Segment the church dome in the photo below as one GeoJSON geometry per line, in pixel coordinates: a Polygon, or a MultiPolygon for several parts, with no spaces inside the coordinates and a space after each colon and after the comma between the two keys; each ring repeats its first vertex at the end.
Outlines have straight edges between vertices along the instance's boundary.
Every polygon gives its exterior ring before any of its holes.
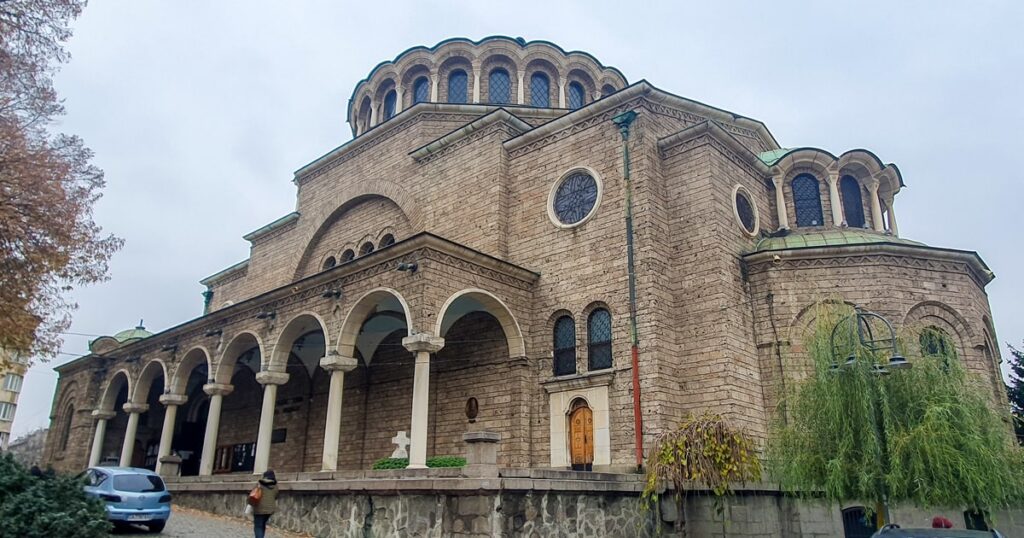
{"type": "Polygon", "coordinates": [[[619,70],[606,66],[586,52],[565,50],[548,41],[532,41],[504,36],[490,36],[477,41],[461,38],[448,39],[430,47],[420,46],[407,49],[392,60],[380,63],[355,88],[348,105],[348,120],[356,137],[420,103],[438,103],[557,109],[576,109],[624,88],[628,82],[619,70]]]}
{"type": "Polygon", "coordinates": [[[101,336],[89,342],[88,345],[90,352],[100,354],[109,352],[125,344],[134,342],[152,336],[153,333],[146,330],[144,326],[141,324],[131,329],[123,330],[111,336],[101,336]]]}
{"type": "Polygon", "coordinates": [[[136,340],[146,338],[153,334],[145,329],[141,324],[133,328],[121,331],[112,336],[120,343],[124,343],[130,340],[136,340]]]}

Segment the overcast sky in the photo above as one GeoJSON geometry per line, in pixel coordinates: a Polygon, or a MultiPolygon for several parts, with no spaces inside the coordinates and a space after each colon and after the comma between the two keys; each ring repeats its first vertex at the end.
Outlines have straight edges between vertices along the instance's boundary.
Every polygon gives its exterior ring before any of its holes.
{"type": "MultiPolygon", "coordinates": [[[[295,209],[292,172],[351,137],[344,113],[353,87],[377,64],[414,45],[431,45],[455,35],[475,39],[494,34],[549,40],[568,50],[584,50],[622,71],[631,83],[644,78],[659,88],[764,121],[783,146],[818,146],[835,153],[862,147],[899,166],[908,185],[895,200],[901,235],[933,245],[978,251],[998,277],[987,287],[1002,354],[1007,357],[1006,344],[1024,341],[1024,258],[1021,235],[1024,188],[1019,162],[1024,118],[1024,2],[814,2],[665,2],[666,6],[642,2],[601,1],[571,2],[405,2],[129,1],[93,1],[77,24],[69,47],[74,57],[55,81],[69,111],[60,128],[83,137],[108,181],[95,218],[106,229],[127,240],[124,249],[114,257],[110,282],[74,292],[80,305],[70,332],[86,335],[111,334],[145,320],[146,328],[158,332],[202,313],[201,279],[248,257],[248,244],[241,236],[295,209]]],[[[52,367],[87,352],[88,336],[68,334],[59,359],[32,367],[25,382],[12,438],[46,424],[57,376],[52,367]]]]}

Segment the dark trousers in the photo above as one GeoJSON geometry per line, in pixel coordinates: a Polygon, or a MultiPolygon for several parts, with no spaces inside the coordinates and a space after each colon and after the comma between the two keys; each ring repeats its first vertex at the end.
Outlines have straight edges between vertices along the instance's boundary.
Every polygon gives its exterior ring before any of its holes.
{"type": "Polygon", "coordinates": [[[255,538],[264,538],[267,524],[271,516],[269,513],[264,515],[254,515],[253,521],[255,538]]]}

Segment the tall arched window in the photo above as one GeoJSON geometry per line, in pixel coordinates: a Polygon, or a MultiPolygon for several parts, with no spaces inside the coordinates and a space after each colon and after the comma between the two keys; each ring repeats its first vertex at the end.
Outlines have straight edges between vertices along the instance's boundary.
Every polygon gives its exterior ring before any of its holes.
{"type": "Polygon", "coordinates": [[[819,182],[815,177],[809,174],[801,174],[792,180],[792,189],[796,214],[797,226],[821,226],[823,222],[823,217],[819,182]]]}
{"type": "Polygon", "coordinates": [[[562,316],[556,320],[554,327],[553,342],[553,351],[554,363],[553,368],[555,376],[574,374],[576,371],[576,344],[574,320],[569,316],[562,316]]]}
{"type": "Polygon", "coordinates": [[[455,70],[449,75],[448,84],[448,103],[467,103],[468,99],[468,77],[465,71],[459,70],[455,70]]]}
{"type": "Polygon", "coordinates": [[[71,429],[74,412],[74,406],[68,405],[64,412],[65,413],[61,431],[60,434],[60,451],[64,452],[67,448],[70,436],[71,429]]]}
{"type": "Polygon", "coordinates": [[[537,107],[550,108],[550,94],[549,96],[550,87],[549,80],[546,74],[538,72],[531,75],[530,86],[530,106],[537,107]]]}
{"type": "Polygon", "coordinates": [[[588,369],[592,370],[612,368],[612,344],[611,317],[609,311],[603,308],[597,308],[589,315],[587,328],[588,344],[588,369]]]}
{"type": "Polygon", "coordinates": [[[492,104],[506,104],[510,102],[511,82],[508,72],[503,69],[499,68],[491,71],[489,75],[488,84],[488,101],[492,104]]]}
{"type": "Polygon", "coordinates": [[[568,91],[568,103],[570,109],[577,109],[582,107],[585,103],[585,91],[582,85],[576,81],[569,84],[568,91]]]}
{"type": "Polygon", "coordinates": [[[419,77],[414,81],[413,100],[413,104],[424,102],[428,102],[430,98],[430,85],[427,77],[419,77]]]}
{"type": "Polygon", "coordinates": [[[393,90],[387,93],[384,100],[384,105],[383,116],[385,121],[390,119],[395,116],[396,107],[397,93],[393,90]]]}
{"type": "Polygon", "coordinates": [[[846,175],[842,177],[840,184],[845,219],[849,227],[859,228],[863,228],[865,224],[865,220],[860,185],[854,177],[846,175]]]}
{"type": "Polygon", "coordinates": [[[934,326],[928,326],[923,329],[919,336],[919,342],[921,355],[925,357],[957,358],[956,348],[951,337],[944,329],[934,326]]]}

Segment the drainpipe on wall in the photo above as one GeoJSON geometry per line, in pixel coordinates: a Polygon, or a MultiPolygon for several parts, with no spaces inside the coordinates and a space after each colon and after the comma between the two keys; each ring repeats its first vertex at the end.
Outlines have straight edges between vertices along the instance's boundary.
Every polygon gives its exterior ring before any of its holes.
{"type": "Polygon", "coordinates": [[[635,438],[635,453],[637,470],[642,472],[643,464],[643,437],[641,405],[641,392],[639,376],[639,344],[637,328],[636,285],[634,254],[632,184],[630,170],[630,160],[628,146],[630,127],[638,115],[635,111],[627,111],[611,119],[618,126],[623,142],[623,177],[625,184],[627,267],[628,274],[632,375],[634,426],[635,438]]]}

